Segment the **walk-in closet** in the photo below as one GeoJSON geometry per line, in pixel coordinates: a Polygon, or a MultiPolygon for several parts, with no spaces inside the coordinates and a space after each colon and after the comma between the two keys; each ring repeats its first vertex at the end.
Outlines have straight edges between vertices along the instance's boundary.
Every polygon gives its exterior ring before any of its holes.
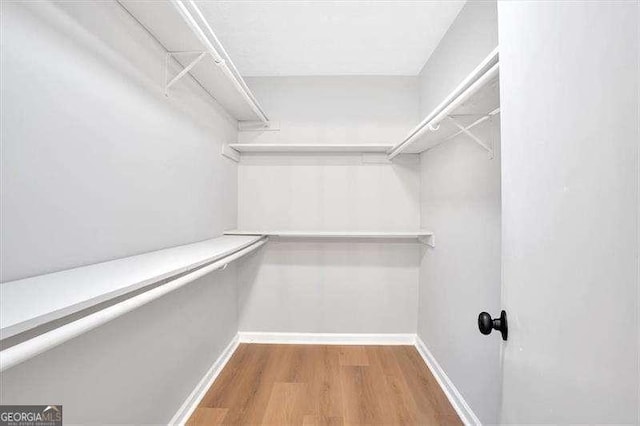
{"type": "Polygon", "coordinates": [[[1,100],[0,311],[0,426],[79,424],[306,425],[640,424],[640,3],[636,0],[553,1],[451,0],[443,1],[1,0],[1,100]]]}

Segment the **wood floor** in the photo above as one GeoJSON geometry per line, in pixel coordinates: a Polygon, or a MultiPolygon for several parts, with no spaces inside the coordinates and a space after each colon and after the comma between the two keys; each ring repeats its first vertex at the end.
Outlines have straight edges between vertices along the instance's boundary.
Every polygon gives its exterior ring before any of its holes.
{"type": "Polygon", "coordinates": [[[209,390],[187,424],[192,425],[237,425],[244,424],[295,425],[347,425],[351,424],[388,425],[459,425],[461,422],[415,348],[411,346],[342,346],[241,344],[209,390]]]}

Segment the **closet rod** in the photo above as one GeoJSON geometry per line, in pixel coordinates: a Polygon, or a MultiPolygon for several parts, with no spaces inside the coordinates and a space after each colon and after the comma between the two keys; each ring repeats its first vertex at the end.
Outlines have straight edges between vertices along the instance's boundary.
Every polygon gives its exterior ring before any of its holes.
{"type": "MultiPolygon", "coordinates": [[[[228,55],[225,56],[229,59],[224,59],[218,52],[185,5],[182,0],[170,0],[187,24],[206,49],[209,54],[213,57],[214,61],[220,68],[224,74],[230,81],[234,87],[246,101],[262,122],[267,123],[269,119],[257,103],[256,99],[252,95],[228,55]]],[[[190,0],[190,5],[195,11],[202,22],[206,25],[207,29],[215,41],[222,49],[224,54],[227,54],[215,34],[194,2],[190,0]]]]}
{"type": "Polygon", "coordinates": [[[499,63],[496,63],[473,83],[442,109],[432,118],[426,122],[424,122],[407,137],[404,141],[399,144],[389,152],[388,158],[392,159],[403,151],[428,130],[433,131],[437,131],[440,122],[444,119],[461,104],[467,100],[485,85],[493,78],[498,75],[499,69],[499,63]]]}
{"type": "Polygon", "coordinates": [[[259,116],[263,118],[261,121],[268,122],[268,118],[265,113],[261,108],[257,100],[245,82],[232,60],[230,55],[226,51],[223,44],[219,40],[210,25],[193,0],[189,0],[190,5],[196,13],[200,20],[206,28],[213,39],[223,54],[228,59],[224,62],[231,68],[231,72],[236,76],[241,76],[237,80],[238,84],[242,86],[243,92],[240,92],[251,100],[251,105],[255,105],[257,111],[254,109],[259,116]]]}
{"type": "Polygon", "coordinates": [[[5,349],[0,352],[0,372],[12,367],[40,354],[80,335],[85,333],[159,298],[209,273],[219,269],[223,269],[230,263],[262,246],[268,239],[264,238],[251,245],[228,256],[164,284],[71,322],[5,349]]]}

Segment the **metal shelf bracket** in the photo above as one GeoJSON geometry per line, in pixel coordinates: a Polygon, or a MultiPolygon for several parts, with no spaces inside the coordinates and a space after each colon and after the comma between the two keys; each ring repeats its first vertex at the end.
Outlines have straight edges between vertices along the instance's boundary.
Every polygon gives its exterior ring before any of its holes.
{"type": "Polygon", "coordinates": [[[280,131],[280,123],[276,121],[238,121],[238,131],[251,132],[277,131],[280,131]]]}
{"type": "MultiPolygon", "coordinates": [[[[465,126],[460,123],[452,116],[447,116],[447,118],[461,131],[452,136],[452,137],[462,133],[466,135],[479,145],[489,153],[489,158],[493,159],[494,155],[493,138],[490,138],[489,144],[486,143],[481,139],[469,130],[479,123],[478,120],[470,125],[465,126]]],[[[490,119],[492,115],[488,115],[484,117],[490,119]]]]}
{"type": "Polygon", "coordinates": [[[435,235],[431,234],[433,235],[420,236],[418,237],[418,241],[432,248],[435,248],[435,235]]]}
{"type": "Polygon", "coordinates": [[[196,65],[207,55],[207,52],[197,51],[176,51],[172,52],[167,52],[165,60],[165,75],[164,90],[165,96],[168,96],[168,89],[172,86],[183,77],[196,65]],[[198,54],[198,56],[181,70],[176,76],[169,80],[169,66],[171,58],[182,54],[198,54]]]}
{"type": "Polygon", "coordinates": [[[231,147],[227,144],[223,144],[221,148],[221,155],[235,162],[239,163],[241,157],[239,152],[231,147]]]}

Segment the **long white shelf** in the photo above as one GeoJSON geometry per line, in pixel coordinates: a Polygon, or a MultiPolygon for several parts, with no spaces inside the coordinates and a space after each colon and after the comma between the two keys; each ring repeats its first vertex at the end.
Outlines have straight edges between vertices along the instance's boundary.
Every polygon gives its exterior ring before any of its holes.
{"type": "Polygon", "coordinates": [[[239,152],[264,153],[315,153],[339,153],[343,152],[364,153],[371,152],[384,153],[393,147],[389,144],[230,144],[229,146],[239,152]]]}
{"type": "Polygon", "coordinates": [[[294,238],[375,238],[406,239],[413,239],[425,237],[432,237],[433,233],[425,230],[407,231],[313,231],[303,230],[299,231],[283,230],[231,230],[223,232],[225,235],[264,236],[268,236],[294,238]]]}
{"type": "Polygon", "coordinates": [[[420,153],[450,139],[461,134],[465,134],[492,154],[491,142],[487,143],[472,133],[473,128],[487,122],[500,111],[499,72],[499,53],[497,47],[432,111],[401,141],[396,144],[388,152],[390,160],[402,153],[420,153]]]}
{"type": "Polygon", "coordinates": [[[117,297],[186,273],[236,253],[261,240],[262,236],[240,235],[226,235],[218,238],[101,263],[9,282],[0,284],[2,296],[0,300],[0,338],[4,339],[91,307],[117,297]]]}
{"type": "Polygon", "coordinates": [[[241,121],[268,121],[267,117],[202,14],[194,2],[178,0],[159,0],[151,1],[129,0],[117,0],[151,35],[158,40],[169,53],[185,70],[174,76],[169,74],[166,68],[165,90],[172,90],[168,88],[174,83],[173,78],[177,80],[188,73],[233,117],[241,121]]]}

